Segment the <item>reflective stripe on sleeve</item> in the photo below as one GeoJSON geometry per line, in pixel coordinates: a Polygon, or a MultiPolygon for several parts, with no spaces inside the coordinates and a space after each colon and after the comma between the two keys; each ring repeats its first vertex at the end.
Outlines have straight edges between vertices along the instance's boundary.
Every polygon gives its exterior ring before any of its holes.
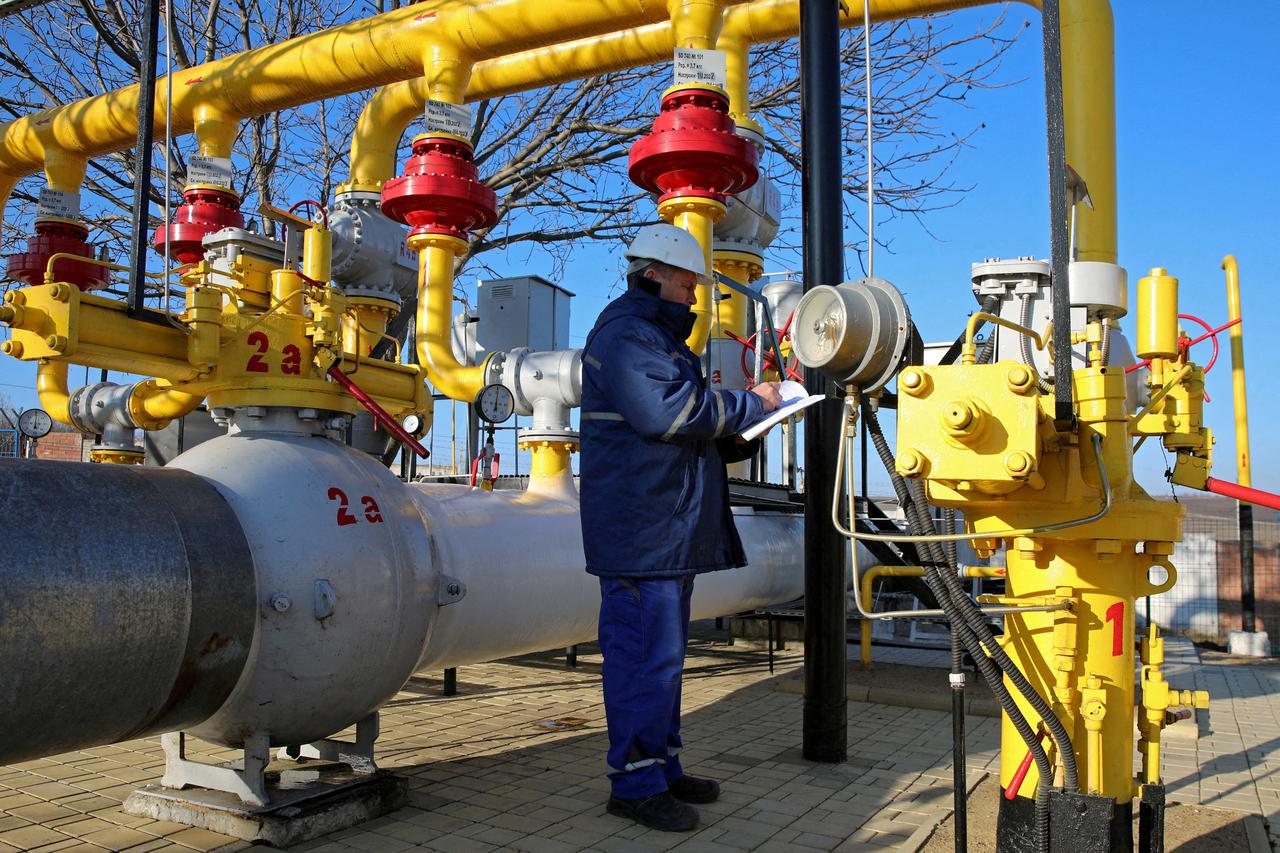
{"type": "Polygon", "coordinates": [[[692,392],[688,396],[687,400],[684,406],[662,438],[664,441],[669,440],[685,425],[697,402],[697,396],[696,392],[692,392]]]}
{"type": "Polygon", "coordinates": [[[718,438],[722,435],[726,425],[727,418],[727,414],[722,394],[723,392],[717,391],[712,392],[715,401],[717,413],[717,421],[713,436],[718,438]]]}
{"type": "Polygon", "coordinates": [[[594,356],[589,354],[584,354],[583,357],[584,362],[596,370],[602,370],[602,364],[600,360],[594,356]]]}
{"type": "Polygon", "coordinates": [[[584,412],[580,415],[581,420],[612,421],[616,421],[621,422],[625,420],[621,414],[613,412],[602,411],[596,412],[584,412]]]}

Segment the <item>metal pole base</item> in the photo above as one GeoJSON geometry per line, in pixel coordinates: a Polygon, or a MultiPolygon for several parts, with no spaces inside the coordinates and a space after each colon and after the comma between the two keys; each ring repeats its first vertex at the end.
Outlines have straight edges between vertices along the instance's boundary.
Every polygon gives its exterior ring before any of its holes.
{"type": "Polygon", "coordinates": [[[1165,799],[1165,787],[1161,784],[1144,784],[1141,788],[1141,800],[1139,808],[1139,841],[1138,846],[1140,853],[1164,853],[1165,799]]]}

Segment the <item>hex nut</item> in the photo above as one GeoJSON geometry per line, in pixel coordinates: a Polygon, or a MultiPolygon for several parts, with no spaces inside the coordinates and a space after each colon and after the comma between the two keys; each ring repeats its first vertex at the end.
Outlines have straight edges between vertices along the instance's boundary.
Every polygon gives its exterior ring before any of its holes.
{"type": "Polygon", "coordinates": [[[282,593],[276,593],[272,595],[269,603],[274,610],[278,612],[283,613],[289,610],[291,606],[291,601],[287,596],[282,593]]]}
{"type": "Polygon", "coordinates": [[[1034,382],[1034,378],[1030,370],[1025,365],[1015,365],[1009,369],[1006,375],[1006,380],[1009,387],[1014,393],[1023,394],[1027,393],[1032,389],[1034,382]]]}
{"type": "Polygon", "coordinates": [[[901,390],[908,395],[918,397],[923,396],[928,393],[930,384],[928,374],[921,370],[913,367],[902,372],[899,378],[899,385],[901,390]]]}
{"type": "Polygon", "coordinates": [[[51,349],[59,351],[65,350],[68,345],[69,341],[67,337],[63,335],[50,335],[45,338],[46,345],[51,349]]]}
{"type": "Polygon", "coordinates": [[[15,358],[21,358],[23,353],[23,347],[21,342],[16,340],[9,340],[0,345],[0,351],[15,358]]]}
{"type": "Polygon", "coordinates": [[[927,459],[915,449],[909,449],[899,454],[895,465],[901,475],[909,477],[919,477],[924,475],[928,467],[927,459]]]}

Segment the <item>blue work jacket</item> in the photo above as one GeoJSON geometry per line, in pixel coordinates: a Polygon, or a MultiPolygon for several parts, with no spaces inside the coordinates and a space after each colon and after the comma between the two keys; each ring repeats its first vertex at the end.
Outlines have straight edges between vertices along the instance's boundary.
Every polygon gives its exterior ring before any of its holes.
{"type": "Polygon", "coordinates": [[[746,390],[707,390],[699,361],[684,342],[695,320],[688,307],[632,288],[605,308],[587,339],[584,356],[581,426],[581,513],[587,573],[603,577],[671,577],[745,566],[746,558],[731,514],[725,463],[745,460],[759,450],[759,440],[742,446],[732,437],[765,416],[763,400],[746,390]]]}

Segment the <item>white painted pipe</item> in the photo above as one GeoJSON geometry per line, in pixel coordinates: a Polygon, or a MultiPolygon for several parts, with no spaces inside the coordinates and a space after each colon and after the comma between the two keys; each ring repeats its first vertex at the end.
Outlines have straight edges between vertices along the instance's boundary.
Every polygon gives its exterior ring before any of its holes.
{"type": "MultiPolygon", "coordinates": [[[[460,602],[441,608],[417,669],[434,671],[595,640],[600,598],[598,579],[586,573],[576,495],[540,496],[508,491],[483,492],[453,485],[418,485],[412,489],[415,503],[428,522],[441,570],[466,585],[466,596],[460,602]]],[[[735,517],[750,563],[746,568],[702,574],[696,580],[692,607],[694,619],[727,615],[797,598],[803,593],[802,517],[795,514],[759,513],[739,508],[735,517]]]]}

